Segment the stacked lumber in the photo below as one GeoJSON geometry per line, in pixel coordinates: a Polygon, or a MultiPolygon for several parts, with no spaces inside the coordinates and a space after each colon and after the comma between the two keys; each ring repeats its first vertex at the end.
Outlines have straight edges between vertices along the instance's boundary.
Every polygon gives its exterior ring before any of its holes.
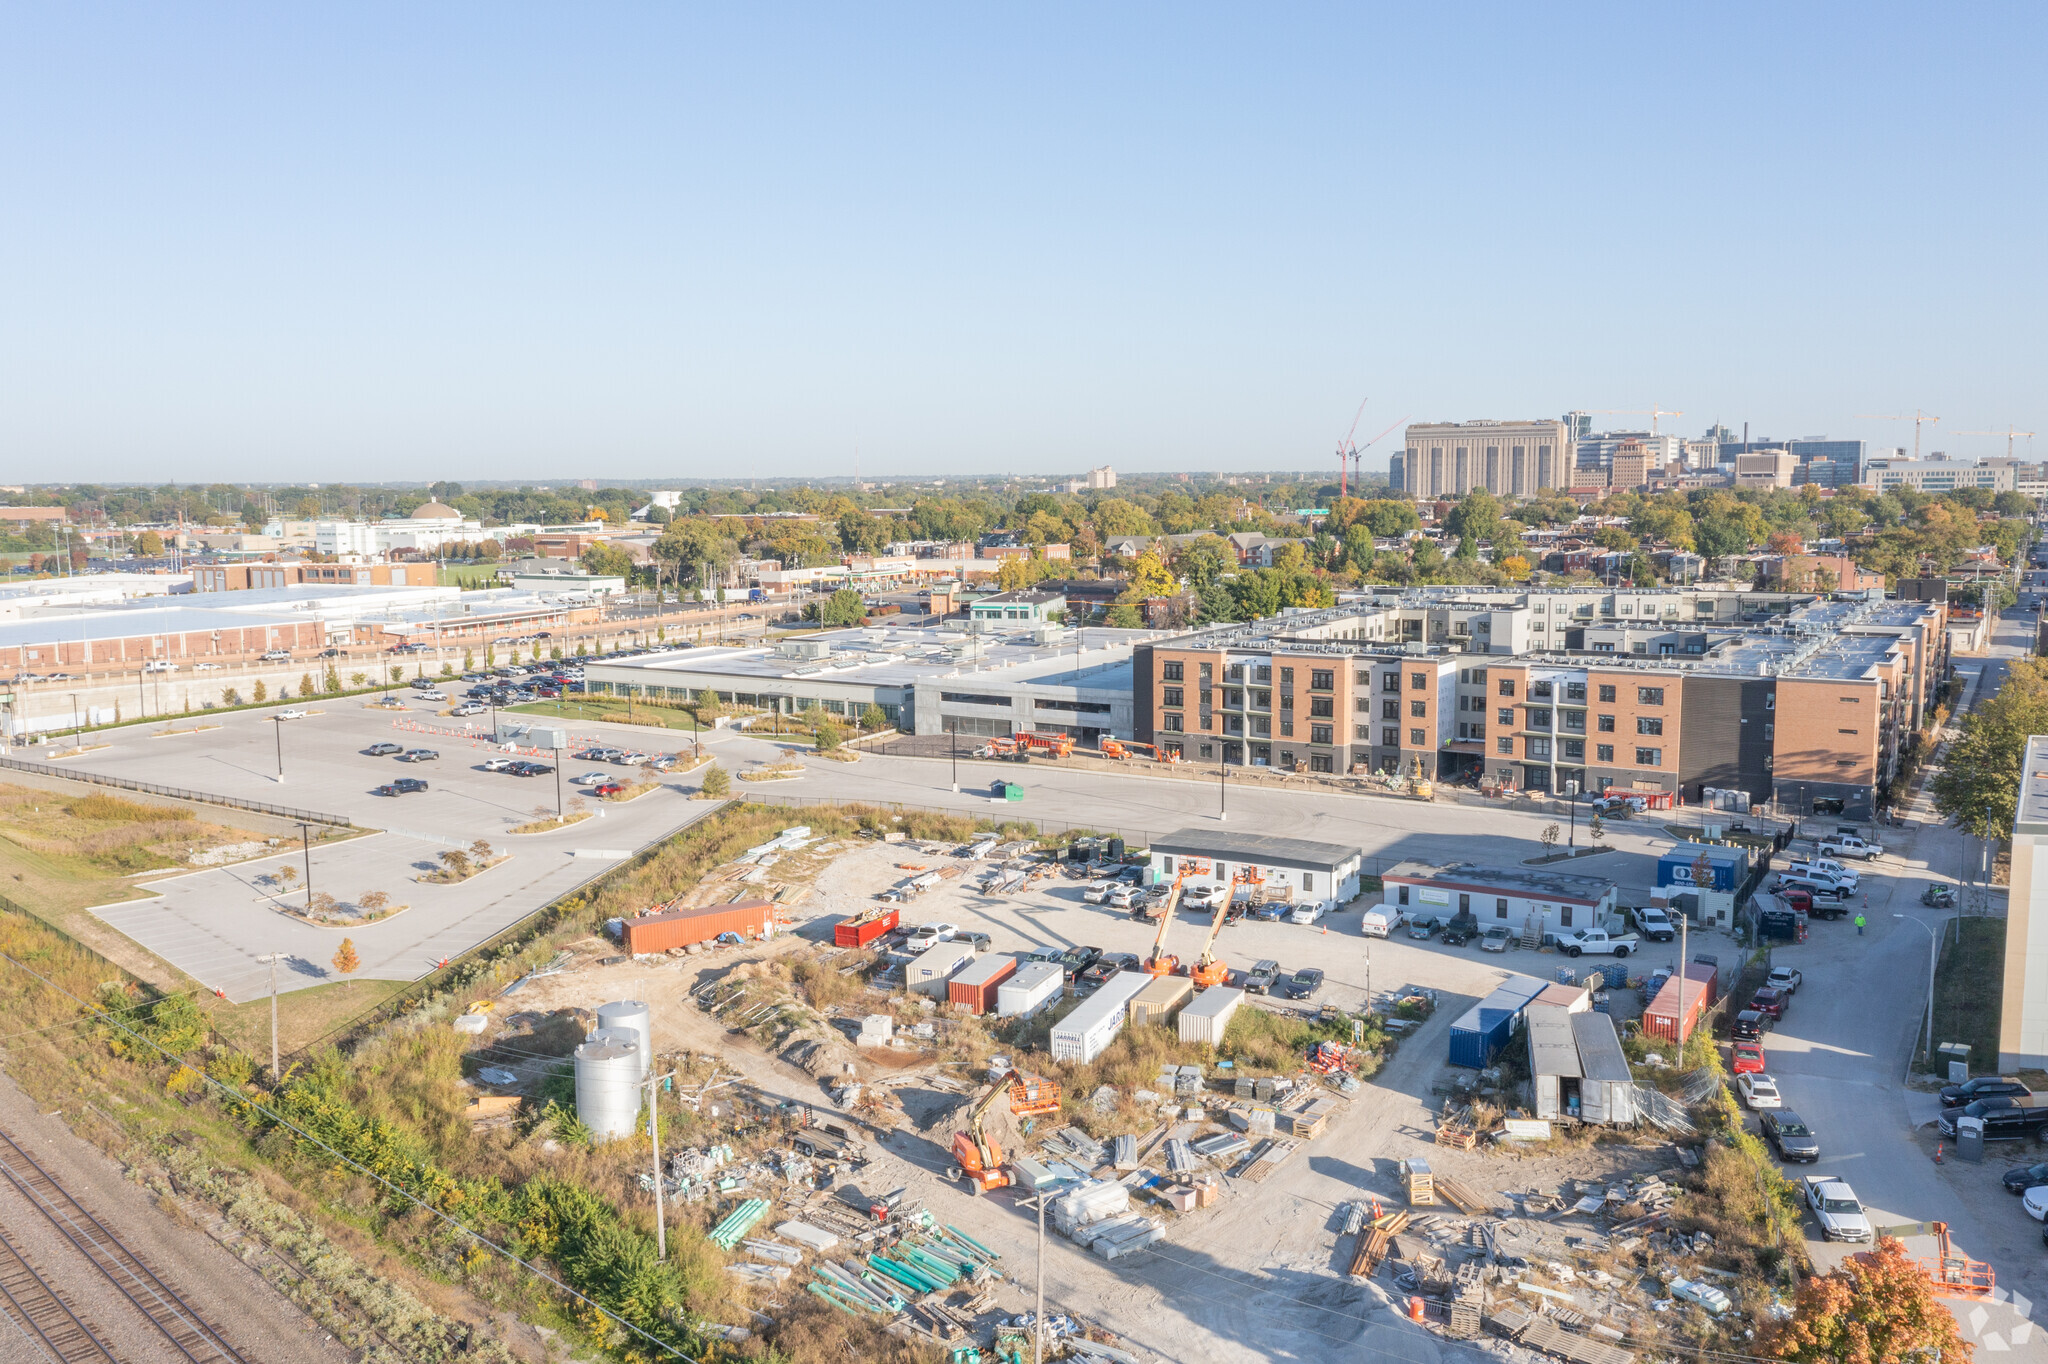
{"type": "Polygon", "coordinates": [[[1404,1210],[1377,1218],[1361,1231],[1347,1274],[1356,1278],[1370,1278],[1387,1257],[1394,1235],[1408,1226],[1411,1215],[1404,1210]]]}
{"type": "Polygon", "coordinates": [[[1490,1211],[1490,1206],[1472,1190],[1457,1179],[1444,1173],[1436,1173],[1433,1180],[1433,1191],[1468,1216],[1484,1215],[1490,1211]]]}

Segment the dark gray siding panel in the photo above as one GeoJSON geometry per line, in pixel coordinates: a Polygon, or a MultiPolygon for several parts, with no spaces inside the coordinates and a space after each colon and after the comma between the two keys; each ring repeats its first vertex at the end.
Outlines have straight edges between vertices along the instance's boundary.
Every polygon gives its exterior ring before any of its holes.
{"type": "Polygon", "coordinates": [[[1136,741],[1142,743],[1155,743],[1154,724],[1155,688],[1154,684],[1155,664],[1153,647],[1149,645],[1138,645],[1133,652],[1133,668],[1134,736],[1136,741]]]}
{"type": "Polygon", "coordinates": [[[1772,745],[1765,732],[1774,715],[1768,708],[1775,684],[1768,679],[1695,675],[1686,680],[1681,720],[1683,726],[1681,788],[1686,799],[1699,800],[1702,787],[1744,790],[1758,803],[1770,798],[1772,782],[1768,761],[1772,745]]]}

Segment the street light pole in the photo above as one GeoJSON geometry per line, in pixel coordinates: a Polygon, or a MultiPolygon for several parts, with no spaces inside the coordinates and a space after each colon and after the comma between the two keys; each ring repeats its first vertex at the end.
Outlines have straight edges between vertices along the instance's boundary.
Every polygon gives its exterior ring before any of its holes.
{"type": "Polygon", "coordinates": [[[257,958],[260,963],[267,963],[270,968],[272,1081],[273,1085],[281,1083],[281,1077],[278,1036],[277,975],[277,963],[288,955],[274,952],[257,958]]]}
{"type": "Polygon", "coordinates": [[[278,784],[284,784],[285,779],[282,766],[281,737],[281,728],[282,722],[279,716],[273,715],[274,737],[276,745],[276,775],[275,779],[278,784]]]}
{"type": "Polygon", "coordinates": [[[948,727],[948,731],[951,738],[951,766],[952,774],[951,789],[957,795],[959,788],[957,762],[958,755],[957,736],[957,718],[948,727]]]}
{"type": "Polygon", "coordinates": [[[1040,1189],[1037,1199],[1038,1225],[1036,1279],[1036,1308],[1033,1321],[1034,1343],[1034,1364],[1042,1364],[1044,1345],[1044,1260],[1045,1238],[1045,1204],[1048,1192],[1040,1189]]]}
{"type": "Polygon", "coordinates": [[[1939,936],[1925,921],[1900,913],[1894,913],[1893,918],[1914,923],[1928,932],[1930,940],[1929,982],[1925,1026],[1925,1052],[1932,1063],[1932,1026],[1938,955],[1939,936]]]}
{"type": "Polygon", "coordinates": [[[307,910],[311,912],[313,895],[310,858],[310,825],[302,821],[298,823],[302,833],[302,848],[304,861],[307,903],[307,910]]]}
{"type": "Polygon", "coordinates": [[[1227,762],[1219,757],[1219,822],[1227,822],[1227,762]]]}
{"type": "Polygon", "coordinates": [[[1576,812],[1576,807],[1580,792],[1580,784],[1575,781],[1567,782],[1567,789],[1571,800],[1570,815],[1570,835],[1568,841],[1568,851],[1575,850],[1576,812]]]}

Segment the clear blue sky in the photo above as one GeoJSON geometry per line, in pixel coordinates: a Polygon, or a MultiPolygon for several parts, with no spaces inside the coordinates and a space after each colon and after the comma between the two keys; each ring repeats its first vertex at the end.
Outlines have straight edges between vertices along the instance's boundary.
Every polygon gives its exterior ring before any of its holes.
{"type": "Polygon", "coordinates": [[[1936,412],[1929,448],[2003,454],[2003,441],[1950,431],[2044,423],[2042,5],[1370,6],[15,5],[0,16],[0,480],[691,477],[851,472],[894,473],[1322,467],[1364,395],[1360,440],[1399,419],[1553,416],[1569,408],[1682,408],[1677,430],[1750,421],[1756,434],[1853,436],[1911,445],[1911,425],[1858,420],[1857,413],[1936,412]]]}

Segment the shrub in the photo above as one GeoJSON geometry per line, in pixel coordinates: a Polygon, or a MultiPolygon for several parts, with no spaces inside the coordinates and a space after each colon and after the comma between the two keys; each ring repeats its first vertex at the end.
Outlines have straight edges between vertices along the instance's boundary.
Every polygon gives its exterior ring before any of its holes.
{"type": "Polygon", "coordinates": [[[252,697],[256,703],[261,703],[267,700],[269,692],[266,682],[259,679],[253,684],[252,697]]]}
{"type": "Polygon", "coordinates": [[[312,673],[303,673],[298,686],[298,695],[302,698],[309,698],[315,695],[315,686],[312,673]]]}
{"type": "Polygon", "coordinates": [[[350,938],[344,938],[332,959],[333,966],[341,975],[349,975],[361,967],[361,960],[350,938]]]}
{"type": "Polygon", "coordinates": [[[718,762],[713,762],[705,771],[701,789],[704,796],[714,798],[724,798],[730,795],[731,786],[729,773],[718,762]]]}

